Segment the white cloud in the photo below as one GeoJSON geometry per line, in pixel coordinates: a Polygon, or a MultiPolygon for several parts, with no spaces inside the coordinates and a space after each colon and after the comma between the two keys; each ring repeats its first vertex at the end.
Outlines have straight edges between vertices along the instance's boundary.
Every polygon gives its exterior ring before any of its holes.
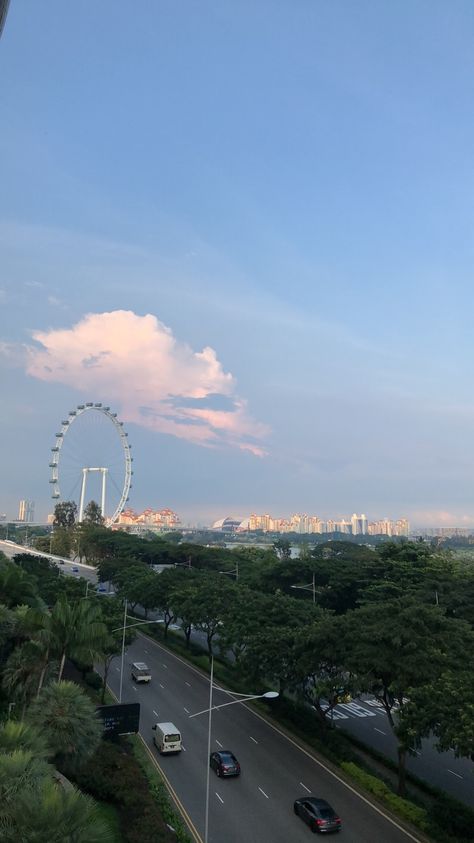
{"type": "Polygon", "coordinates": [[[38,346],[28,347],[27,370],[29,374],[42,380],[72,385],[94,399],[116,404],[123,420],[207,446],[230,445],[263,457],[265,450],[260,444],[269,431],[267,426],[254,420],[248,415],[245,401],[237,396],[233,375],[225,372],[213,349],[209,347],[197,352],[175,338],[171,330],[152,315],[141,316],[129,311],[115,311],[105,313],[89,314],[69,329],[32,332],[38,346]]]}

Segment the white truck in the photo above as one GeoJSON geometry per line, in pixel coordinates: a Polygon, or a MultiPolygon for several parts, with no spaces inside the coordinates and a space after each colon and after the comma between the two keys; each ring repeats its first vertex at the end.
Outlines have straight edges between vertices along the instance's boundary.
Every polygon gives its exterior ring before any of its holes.
{"type": "Polygon", "coordinates": [[[131,664],[131,676],[132,680],[138,683],[149,683],[151,680],[151,674],[150,670],[146,664],[142,662],[137,662],[131,664]]]}
{"type": "Polygon", "coordinates": [[[161,723],[157,723],[151,728],[155,731],[154,739],[154,743],[161,755],[162,754],[177,753],[181,751],[182,747],[181,734],[175,725],[170,722],[165,722],[161,723]]]}

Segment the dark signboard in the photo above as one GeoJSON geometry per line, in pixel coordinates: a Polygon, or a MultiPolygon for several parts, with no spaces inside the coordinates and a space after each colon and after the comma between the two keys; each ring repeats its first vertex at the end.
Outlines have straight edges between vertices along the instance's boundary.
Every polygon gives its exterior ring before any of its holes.
{"type": "Polygon", "coordinates": [[[97,711],[103,721],[105,734],[107,736],[133,734],[139,731],[140,703],[124,703],[122,704],[106,705],[98,706],[97,711]]]}

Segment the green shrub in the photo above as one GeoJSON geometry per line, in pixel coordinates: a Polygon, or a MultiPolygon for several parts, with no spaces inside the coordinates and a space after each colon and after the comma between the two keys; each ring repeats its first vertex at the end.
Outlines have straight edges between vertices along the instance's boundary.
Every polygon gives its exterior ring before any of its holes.
{"type": "Polygon", "coordinates": [[[149,843],[176,843],[176,835],[168,828],[161,809],[138,763],[130,752],[127,743],[113,743],[109,741],[103,741],[97,752],[76,778],[78,785],[97,799],[115,804],[119,810],[122,836],[126,843],[142,843],[144,839],[149,843]]]}
{"type": "Polygon", "coordinates": [[[401,797],[392,792],[388,786],[381,780],[360,769],[357,765],[352,762],[342,762],[340,766],[354,780],[372,794],[382,801],[396,813],[400,817],[415,825],[419,828],[426,831],[428,827],[427,811],[423,808],[416,805],[408,800],[401,797]]]}
{"type": "Polygon", "coordinates": [[[467,841],[474,841],[474,811],[444,794],[440,794],[429,810],[428,815],[429,822],[451,835],[451,839],[455,836],[467,841]]]}

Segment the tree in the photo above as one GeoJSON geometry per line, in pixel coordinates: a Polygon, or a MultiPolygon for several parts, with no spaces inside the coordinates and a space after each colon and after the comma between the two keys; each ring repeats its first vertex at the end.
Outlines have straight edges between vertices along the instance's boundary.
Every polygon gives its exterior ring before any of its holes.
{"type": "Polygon", "coordinates": [[[272,545],[275,553],[280,560],[285,560],[287,561],[291,559],[291,544],[289,540],[285,539],[279,538],[272,545]]]}
{"type": "Polygon", "coordinates": [[[16,606],[23,605],[35,606],[39,603],[35,584],[35,580],[12,561],[8,560],[5,562],[0,562],[0,603],[12,608],[16,606]]]}
{"type": "Polygon", "coordinates": [[[64,772],[73,772],[81,767],[94,752],[100,742],[103,732],[102,722],[98,719],[95,706],[75,683],[66,681],[52,683],[43,689],[39,697],[31,707],[28,713],[29,721],[44,738],[49,748],[51,760],[64,772]]]}
{"type": "Polygon", "coordinates": [[[37,641],[27,641],[14,649],[4,667],[2,679],[2,687],[8,692],[9,700],[21,707],[21,717],[23,718],[27,707],[36,694],[43,666],[44,653],[43,648],[37,641]]]}
{"type": "Polygon", "coordinates": [[[49,751],[41,735],[30,725],[9,721],[0,728],[0,836],[5,843],[104,843],[111,841],[110,831],[98,816],[96,806],[92,799],[82,794],[71,786],[66,790],[53,779],[53,770],[45,760],[49,751]]]}
{"type": "MultiPolygon", "coordinates": [[[[233,583],[229,583],[224,577],[218,578],[213,574],[203,573],[195,580],[196,586],[193,596],[193,606],[191,610],[194,627],[204,632],[206,636],[209,658],[213,655],[213,642],[220,628],[224,624],[226,616],[232,601],[235,597],[236,587],[233,583]]],[[[186,612],[192,607],[186,606],[186,612]]],[[[194,589],[194,582],[192,588],[194,589]]]]}
{"type": "Polygon", "coordinates": [[[39,683],[38,694],[42,687],[47,666],[52,658],[59,658],[59,672],[58,679],[61,679],[65,662],[67,656],[73,656],[84,662],[91,661],[101,653],[101,646],[107,634],[106,628],[101,619],[101,612],[99,606],[83,599],[70,603],[65,594],[61,594],[51,612],[44,612],[32,611],[29,616],[33,638],[43,645],[44,658],[39,683]]]}
{"type": "MultiPolygon", "coordinates": [[[[104,602],[101,607],[102,611],[102,618],[107,630],[107,634],[101,644],[102,681],[101,701],[104,705],[108,676],[113,658],[121,651],[123,635],[123,625],[124,613],[122,603],[116,598],[111,597],[104,602]]],[[[136,635],[134,630],[127,629],[125,633],[125,644],[128,646],[134,639],[136,635]]]]}
{"type": "Polygon", "coordinates": [[[76,522],[77,512],[77,504],[73,501],[65,501],[56,504],[54,511],[53,525],[56,527],[62,527],[68,529],[73,528],[76,522]]]}
{"type": "Polygon", "coordinates": [[[68,558],[70,558],[73,544],[73,532],[72,528],[58,527],[54,531],[50,539],[51,553],[57,556],[68,558]]]}
{"type": "Polygon", "coordinates": [[[472,668],[463,670],[445,672],[433,682],[413,690],[401,714],[398,733],[403,734],[406,743],[420,749],[421,739],[431,734],[436,737],[438,751],[443,752],[453,750],[456,756],[474,759],[474,674],[472,668]]]}
{"type": "Polygon", "coordinates": [[[84,510],[82,524],[89,526],[103,526],[105,522],[102,512],[101,508],[98,503],[93,500],[91,500],[87,505],[84,510]]]}
{"type": "Polygon", "coordinates": [[[399,794],[405,795],[405,767],[407,753],[412,751],[413,744],[412,739],[407,743],[405,730],[398,730],[398,716],[402,713],[407,700],[411,698],[415,689],[434,683],[442,673],[456,666],[461,669],[465,663],[465,654],[472,651],[473,643],[472,632],[465,622],[447,618],[439,607],[420,604],[412,600],[404,599],[366,605],[349,613],[341,622],[341,633],[346,651],[345,668],[357,676],[362,687],[378,700],[386,713],[388,721],[398,741],[399,777],[399,794]]]}

